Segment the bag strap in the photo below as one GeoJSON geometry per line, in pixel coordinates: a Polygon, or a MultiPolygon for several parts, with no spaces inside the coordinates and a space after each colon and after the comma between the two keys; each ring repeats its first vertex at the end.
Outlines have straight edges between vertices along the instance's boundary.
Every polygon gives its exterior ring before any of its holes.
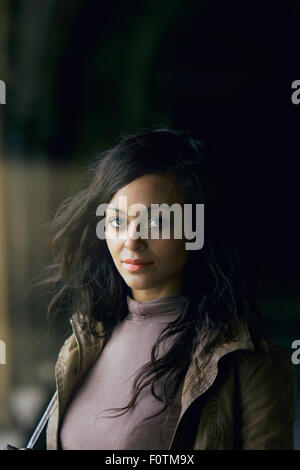
{"type": "Polygon", "coordinates": [[[57,399],[57,391],[56,391],[50,401],[41,419],[33,433],[26,447],[26,448],[31,449],[33,448],[35,444],[46,424],[54,406],[55,402],[57,399]]]}

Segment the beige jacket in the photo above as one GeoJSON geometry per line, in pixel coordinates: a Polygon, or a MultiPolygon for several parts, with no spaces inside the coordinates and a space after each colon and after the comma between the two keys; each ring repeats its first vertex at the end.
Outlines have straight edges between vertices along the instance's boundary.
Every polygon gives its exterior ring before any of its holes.
{"type": "MultiPolygon", "coordinates": [[[[204,370],[205,381],[194,374],[201,346],[197,347],[192,361],[185,376],[181,402],[182,409],[168,450],[266,449],[294,449],[293,434],[295,418],[296,376],[290,356],[284,348],[271,341],[250,333],[247,322],[244,318],[238,318],[232,326],[233,338],[216,349],[204,370]]],[[[47,450],[59,450],[59,428],[67,406],[77,385],[101,352],[104,340],[96,337],[88,330],[83,331],[77,318],[73,316],[71,322],[73,332],[61,348],[55,367],[57,397],[48,422],[47,431],[47,450]]],[[[101,332],[102,323],[98,322],[97,326],[101,332]]]]}

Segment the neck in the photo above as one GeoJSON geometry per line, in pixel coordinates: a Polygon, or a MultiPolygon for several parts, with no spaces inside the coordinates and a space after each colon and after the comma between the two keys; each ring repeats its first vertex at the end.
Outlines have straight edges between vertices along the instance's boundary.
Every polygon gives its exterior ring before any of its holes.
{"type": "Polygon", "coordinates": [[[148,322],[163,323],[168,323],[173,320],[177,318],[180,313],[181,302],[185,299],[184,295],[179,293],[143,302],[139,302],[128,295],[127,298],[127,302],[129,314],[127,320],[148,322]]]}
{"type": "Polygon", "coordinates": [[[170,286],[160,288],[160,289],[156,288],[145,290],[141,290],[131,289],[131,297],[135,300],[139,302],[145,302],[149,301],[156,300],[167,297],[177,295],[182,295],[183,293],[182,282],[178,282],[170,286]]]}

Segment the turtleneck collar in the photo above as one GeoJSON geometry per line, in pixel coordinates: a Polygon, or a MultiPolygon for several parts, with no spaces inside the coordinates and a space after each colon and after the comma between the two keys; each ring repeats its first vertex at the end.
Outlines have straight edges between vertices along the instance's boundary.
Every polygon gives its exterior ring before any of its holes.
{"type": "Polygon", "coordinates": [[[169,296],[144,302],[138,301],[134,299],[129,295],[127,295],[128,317],[127,315],[126,320],[147,322],[168,323],[173,321],[179,316],[180,312],[180,307],[181,301],[185,298],[185,294],[177,294],[169,296]]]}

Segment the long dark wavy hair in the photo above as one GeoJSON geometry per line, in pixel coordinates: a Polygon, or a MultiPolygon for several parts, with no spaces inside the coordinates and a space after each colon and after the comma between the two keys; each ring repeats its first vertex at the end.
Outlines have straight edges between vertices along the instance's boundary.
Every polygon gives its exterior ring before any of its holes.
{"type": "Polygon", "coordinates": [[[102,322],[106,345],[115,327],[128,315],[127,298],[131,291],[117,270],[105,241],[96,237],[96,224],[102,219],[95,216],[98,204],[109,203],[117,191],[144,174],[159,174],[174,175],[183,193],[185,203],[205,205],[204,243],[202,250],[190,250],[186,268],[183,291],[184,295],[180,305],[181,315],[164,329],[152,348],[150,361],[139,370],[133,383],[131,400],[126,407],[113,409],[122,414],[134,406],[138,395],[144,387],[150,385],[152,394],[165,405],[156,416],[162,412],[171,404],[192,360],[196,346],[205,339],[205,345],[197,365],[200,374],[215,348],[230,337],[230,324],[236,317],[245,315],[245,302],[246,294],[241,274],[239,252],[230,239],[225,222],[224,202],[220,190],[221,184],[211,170],[203,144],[189,133],[164,128],[160,129],[145,129],[133,135],[122,136],[113,148],[98,155],[90,162],[87,172],[89,182],[86,188],[63,202],[49,225],[49,241],[54,260],[49,269],[50,273],[45,282],[53,287],[53,297],[48,308],[48,319],[54,314],[59,315],[65,308],[69,317],[80,312],[80,321],[87,323],[92,334],[99,335],[95,327],[95,322],[102,322]],[[164,356],[156,359],[160,342],[176,334],[176,340],[164,356]],[[154,387],[162,384],[162,395],[156,392],[154,387]]]}

